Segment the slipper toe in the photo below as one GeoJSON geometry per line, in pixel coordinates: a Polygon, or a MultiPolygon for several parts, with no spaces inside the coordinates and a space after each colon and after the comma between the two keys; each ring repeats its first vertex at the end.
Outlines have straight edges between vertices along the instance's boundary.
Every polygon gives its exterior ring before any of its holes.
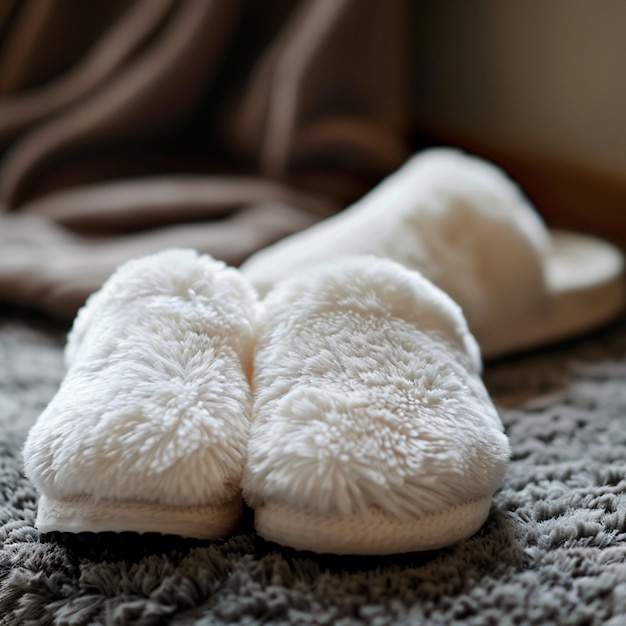
{"type": "Polygon", "coordinates": [[[493,494],[501,483],[510,452],[500,419],[480,378],[481,366],[478,348],[457,305],[424,277],[392,261],[363,256],[345,258],[298,275],[276,286],[266,297],[259,319],[254,378],[254,416],[243,483],[244,496],[255,509],[255,527],[264,538],[300,549],[334,553],[377,554],[432,549],[450,545],[477,532],[486,519],[493,494]]]}
{"type": "Polygon", "coordinates": [[[66,351],[67,373],[57,393],[29,433],[24,450],[25,472],[41,493],[36,526],[43,532],[119,531],[157,532],[200,538],[216,538],[232,531],[241,513],[240,480],[244,464],[251,412],[250,384],[256,294],[238,272],[220,262],[187,250],[171,250],[132,261],[120,267],[79,313],[69,337],[66,351]]]}

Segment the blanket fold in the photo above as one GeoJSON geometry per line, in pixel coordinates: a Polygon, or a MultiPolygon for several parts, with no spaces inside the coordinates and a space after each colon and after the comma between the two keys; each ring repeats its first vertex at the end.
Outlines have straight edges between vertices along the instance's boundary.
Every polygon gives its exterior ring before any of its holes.
{"type": "Polygon", "coordinates": [[[278,0],[269,4],[242,0],[97,0],[87,15],[79,0],[47,0],[43,2],[8,3],[0,16],[0,144],[0,300],[32,307],[68,318],[120,263],[162,247],[194,247],[236,266],[257,250],[348,205],[402,163],[409,154],[406,106],[406,0],[278,0]]]}

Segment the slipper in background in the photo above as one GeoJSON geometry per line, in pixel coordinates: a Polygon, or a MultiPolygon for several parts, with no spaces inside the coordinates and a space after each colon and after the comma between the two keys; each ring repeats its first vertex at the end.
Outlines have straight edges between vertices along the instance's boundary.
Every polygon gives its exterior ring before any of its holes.
{"type": "Polygon", "coordinates": [[[36,524],[42,532],[122,531],[155,532],[204,539],[221,537],[234,530],[242,510],[240,488],[251,415],[251,372],[257,295],[238,271],[210,258],[185,250],[170,250],[123,264],[78,313],[66,347],[67,373],[57,393],[29,433],[24,450],[25,472],[41,493],[36,524]]]}
{"type": "Polygon", "coordinates": [[[625,301],[624,264],[622,252],[608,242],[583,234],[549,231],[518,187],[496,165],[456,150],[440,148],[424,151],[413,158],[352,206],[253,255],[241,268],[262,295],[295,270],[344,255],[369,254],[389,258],[417,270],[450,295],[460,305],[485,358],[493,358],[575,336],[609,322],[621,312],[625,301]]]}
{"type": "Polygon", "coordinates": [[[435,549],[450,545],[474,534],[486,520],[494,491],[500,486],[509,459],[509,446],[498,415],[481,380],[480,352],[457,305],[444,293],[419,274],[389,260],[364,256],[337,260],[293,277],[276,286],[261,304],[254,364],[254,413],[243,485],[244,497],[255,510],[255,528],[262,537],[291,547],[325,553],[382,554],[435,549]]]}

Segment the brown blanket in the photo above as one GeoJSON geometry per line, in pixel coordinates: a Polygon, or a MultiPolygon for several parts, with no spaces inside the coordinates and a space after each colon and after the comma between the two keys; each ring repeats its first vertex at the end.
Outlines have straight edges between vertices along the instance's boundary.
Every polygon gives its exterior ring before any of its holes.
{"type": "Polygon", "coordinates": [[[97,289],[120,262],[166,247],[193,247],[236,266],[255,251],[334,212],[356,199],[408,157],[406,49],[407,0],[92,0],[6,0],[0,7],[0,300],[33,307],[70,319],[89,293],[97,289]]]}

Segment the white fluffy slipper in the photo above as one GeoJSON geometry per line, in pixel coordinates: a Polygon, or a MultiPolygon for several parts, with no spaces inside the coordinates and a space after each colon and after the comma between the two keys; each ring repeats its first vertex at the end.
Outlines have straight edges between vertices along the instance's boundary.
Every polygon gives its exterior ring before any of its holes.
{"type": "Polygon", "coordinates": [[[296,548],[330,553],[381,554],[433,549],[453,544],[475,533],[487,518],[493,493],[500,486],[509,456],[509,446],[498,415],[482,382],[479,351],[457,304],[422,276],[392,261],[363,256],[344,258],[299,274],[276,286],[267,296],[260,311],[254,373],[254,415],[243,482],[244,497],[255,510],[255,527],[264,538],[296,548]]]}
{"type": "Polygon", "coordinates": [[[449,294],[460,305],[485,357],[495,357],[570,337],[610,321],[621,311],[625,300],[622,253],[607,242],[585,235],[548,230],[521,191],[499,168],[485,161],[452,149],[427,150],[414,157],[358,202],[345,210],[252,256],[241,268],[262,295],[297,268],[312,266],[318,262],[342,255],[366,253],[390,258],[419,271],[449,294]]]}
{"type": "Polygon", "coordinates": [[[125,263],[89,300],[77,316],[66,347],[67,372],[59,390],[31,430],[24,447],[25,472],[41,493],[36,524],[42,532],[121,531],[156,532],[206,539],[224,536],[236,526],[241,512],[240,481],[244,463],[251,416],[251,372],[257,295],[237,270],[188,250],[171,250],[125,263]]]}

